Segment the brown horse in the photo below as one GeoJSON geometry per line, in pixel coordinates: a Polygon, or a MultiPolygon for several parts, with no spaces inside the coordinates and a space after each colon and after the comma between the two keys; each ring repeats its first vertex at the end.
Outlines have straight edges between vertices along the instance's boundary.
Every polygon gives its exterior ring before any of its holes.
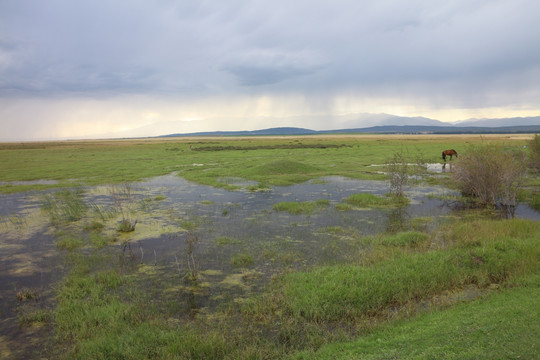
{"type": "Polygon", "coordinates": [[[458,155],[457,152],[453,149],[449,149],[451,150],[444,150],[442,153],[442,158],[445,162],[446,160],[446,156],[450,156],[450,160],[451,159],[453,158],[451,157],[455,155],[457,159],[458,155]]]}

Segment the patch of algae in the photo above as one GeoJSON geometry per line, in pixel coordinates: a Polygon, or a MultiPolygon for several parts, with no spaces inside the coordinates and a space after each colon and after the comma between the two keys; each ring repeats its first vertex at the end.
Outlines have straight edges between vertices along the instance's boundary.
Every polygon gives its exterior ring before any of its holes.
{"type": "Polygon", "coordinates": [[[231,288],[235,287],[239,288],[243,290],[248,290],[252,287],[246,282],[259,277],[262,273],[255,271],[245,271],[245,272],[233,274],[228,275],[228,276],[218,284],[226,288],[231,288]]]}
{"type": "Polygon", "coordinates": [[[151,275],[153,276],[158,274],[158,267],[153,265],[145,264],[140,265],[137,270],[139,274],[151,275]]]}
{"type": "Polygon", "coordinates": [[[111,237],[116,237],[120,242],[131,241],[138,241],[152,238],[156,238],[168,234],[174,234],[185,231],[178,225],[172,224],[168,221],[167,221],[165,212],[156,211],[151,214],[147,213],[138,213],[132,217],[132,221],[137,221],[134,231],[128,232],[122,232],[118,231],[118,227],[123,219],[121,215],[120,215],[106,222],[103,233],[111,237]]]}
{"type": "Polygon", "coordinates": [[[178,284],[171,286],[164,290],[165,293],[170,294],[176,294],[182,292],[182,293],[203,294],[207,292],[211,288],[212,284],[206,281],[197,281],[196,283],[188,285],[178,284]]]}
{"type": "Polygon", "coordinates": [[[223,271],[219,270],[212,269],[208,269],[206,270],[200,271],[200,275],[201,274],[209,276],[218,276],[223,275],[223,271]]]}

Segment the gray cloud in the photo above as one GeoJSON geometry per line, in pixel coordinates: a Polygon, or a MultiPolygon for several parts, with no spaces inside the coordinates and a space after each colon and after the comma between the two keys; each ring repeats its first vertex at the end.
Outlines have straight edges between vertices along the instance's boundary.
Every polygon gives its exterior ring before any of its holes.
{"type": "Polygon", "coordinates": [[[384,98],[421,99],[437,106],[471,106],[524,105],[540,108],[540,58],[540,2],[533,0],[462,0],[454,1],[410,0],[357,1],[347,0],[320,2],[301,0],[275,2],[234,0],[219,2],[204,0],[122,1],[19,0],[0,2],[0,97],[19,97],[82,96],[96,98],[134,94],[201,99],[209,96],[259,94],[272,96],[286,93],[329,98],[345,93],[384,98]]]}
{"type": "Polygon", "coordinates": [[[540,62],[540,29],[535,14],[540,13],[540,4],[535,1],[461,1],[454,2],[424,1],[343,1],[323,3],[300,1],[281,3],[231,1],[218,4],[206,1],[122,2],[78,2],[55,0],[38,2],[23,0],[0,5],[2,28],[2,51],[11,60],[0,69],[3,93],[12,88],[28,91],[70,91],[128,90],[146,92],[214,88],[235,92],[235,85],[250,86],[283,83],[283,88],[307,91],[311,88],[305,76],[319,70],[320,61],[296,58],[302,52],[323,58],[326,65],[320,76],[333,89],[339,89],[340,85],[362,89],[382,83],[400,85],[420,82],[438,84],[442,81],[462,82],[465,89],[468,81],[485,81],[512,73],[538,69],[540,62]],[[298,82],[284,80],[301,77],[298,82]]]}

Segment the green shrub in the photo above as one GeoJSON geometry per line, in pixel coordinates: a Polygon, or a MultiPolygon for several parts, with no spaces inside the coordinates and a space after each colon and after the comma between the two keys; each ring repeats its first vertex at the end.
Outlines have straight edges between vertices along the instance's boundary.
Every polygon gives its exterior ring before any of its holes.
{"type": "Polygon", "coordinates": [[[471,196],[477,199],[480,204],[494,206],[499,202],[505,205],[515,206],[517,202],[517,195],[523,183],[526,167],[526,159],[523,151],[511,151],[495,145],[487,145],[483,146],[471,146],[466,153],[460,156],[459,160],[453,164],[452,176],[462,193],[467,196],[471,196]]]}

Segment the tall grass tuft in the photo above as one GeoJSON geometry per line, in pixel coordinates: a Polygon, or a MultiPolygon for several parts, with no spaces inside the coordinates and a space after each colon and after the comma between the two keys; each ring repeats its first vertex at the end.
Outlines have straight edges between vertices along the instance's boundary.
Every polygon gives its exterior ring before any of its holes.
{"type": "Polygon", "coordinates": [[[129,183],[123,183],[121,184],[113,185],[110,190],[110,192],[114,202],[116,210],[121,214],[122,219],[119,224],[117,230],[121,232],[130,232],[134,231],[138,220],[132,220],[132,216],[133,208],[135,203],[134,194],[134,188],[133,184],[129,183]]]}
{"type": "Polygon", "coordinates": [[[194,254],[196,245],[199,240],[199,236],[197,230],[199,226],[197,222],[191,221],[185,221],[180,225],[187,230],[186,244],[186,248],[185,253],[186,253],[189,272],[188,276],[189,275],[192,280],[196,280],[198,275],[198,264],[195,258],[194,254]]]}
{"type": "Polygon", "coordinates": [[[44,195],[41,202],[41,208],[48,214],[52,224],[57,225],[78,221],[84,216],[88,208],[84,201],[83,196],[84,194],[82,189],[74,189],[72,190],[64,190],[55,192],[51,194],[44,195]]]}

